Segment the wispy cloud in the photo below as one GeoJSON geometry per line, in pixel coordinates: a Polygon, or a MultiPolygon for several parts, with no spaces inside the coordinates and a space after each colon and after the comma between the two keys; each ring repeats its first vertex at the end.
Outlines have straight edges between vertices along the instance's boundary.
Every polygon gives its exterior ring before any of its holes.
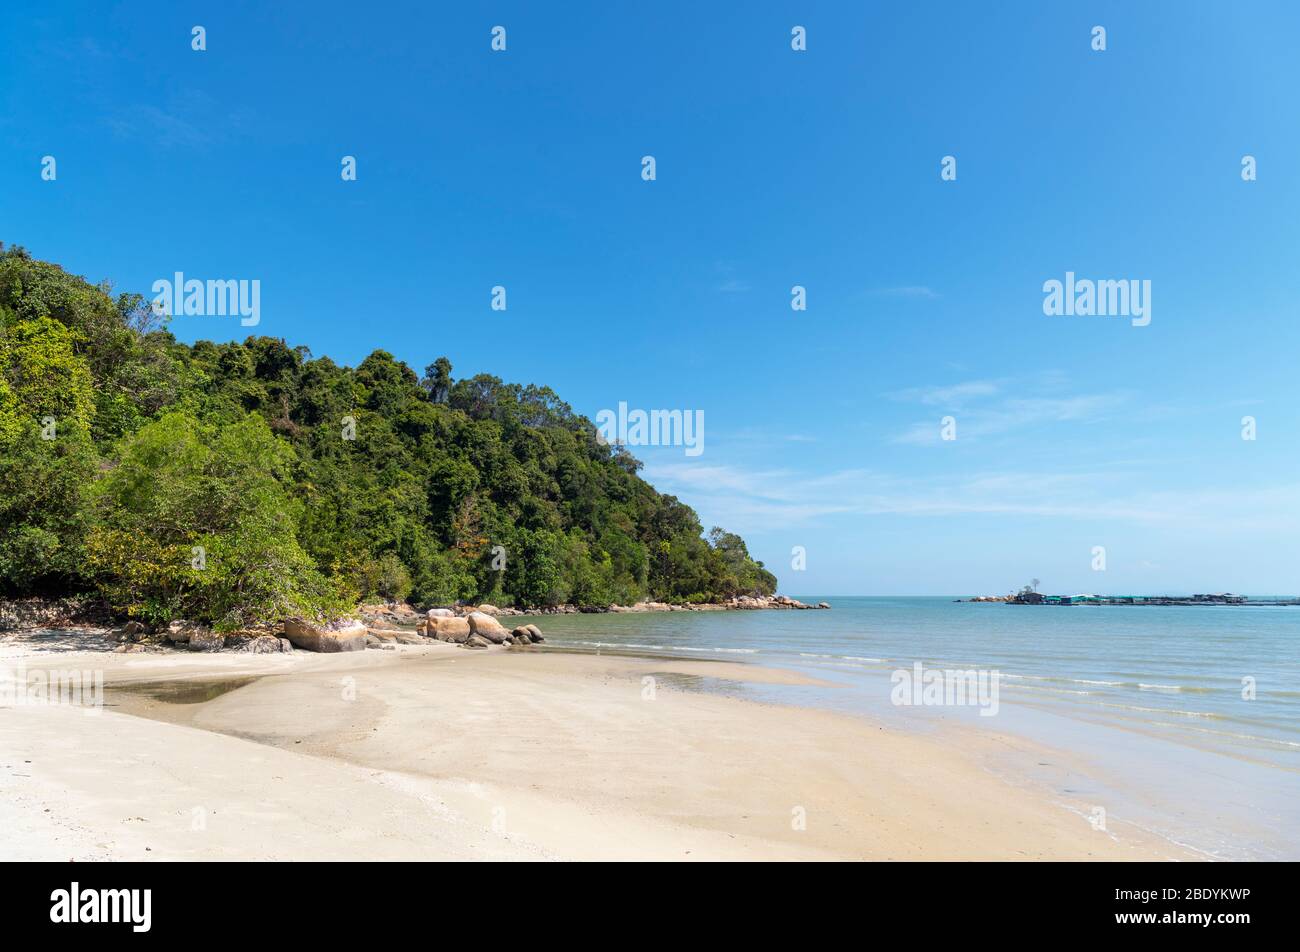
{"type": "Polygon", "coordinates": [[[647,466],[645,474],[657,488],[677,494],[714,519],[741,531],[804,525],[831,517],[888,515],[927,518],[982,514],[1168,525],[1188,528],[1277,529],[1300,525],[1300,483],[1242,489],[1209,489],[1166,491],[1141,489],[1141,474],[1124,470],[1092,470],[1080,472],[982,472],[960,477],[917,480],[868,470],[850,469],[814,476],[787,469],[748,470],[724,465],[701,465],[682,462],[647,466]]]}
{"type": "MultiPolygon", "coordinates": [[[[944,409],[956,417],[958,438],[964,440],[985,438],[1011,433],[1019,433],[1044,424],[1076,423],[1087,424],[1100,422],[1130,402],[1130,393],[1119,390],[1085,394],[1057,394],[1067,383],[1060,376],[1047,373],[1025,381],[991,380],[973,380],[947,385],[918,387],[887,394],[891,399],[944,409]],[[1025,395],[1012,395],[1015,389],[1034,391],[1025,395]]],[[[894,443],[924,445],[941,442],[941,428],[938,418],[915,422],[893,438],[894,443]]]]}
{"type": "Polygon", "coordinates": [[[204,147],[240,134],[249,116],[241,110],[226,111],[205,94],[191,90],[174,94],[165,105],[139,103],[117,109],[104,118],[105,123],[118,137],[143,140],[154,146],[169,147],[204,147]]]}
{"type": "Polygon", "coordinates": [[[918,402],[928,405],[959,406],[974,398],[993,396],[1001,391],[1004,382],[993,380],[974,380],[948,386],[932,386],[912,388],[887,394],[890,399],[906,402],[918,402]]]}
{"type": "Polygon", "coordinates": [[[898,298],[925,299],[939,299],[941,295],[929,287],[921,285],[902,286],[873,289],[870,293],[875,296],[898,298]]]}

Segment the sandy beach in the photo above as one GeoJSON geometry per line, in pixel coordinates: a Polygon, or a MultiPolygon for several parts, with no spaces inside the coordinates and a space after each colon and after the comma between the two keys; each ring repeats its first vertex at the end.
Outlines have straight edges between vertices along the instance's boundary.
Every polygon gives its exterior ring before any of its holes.
{"type": "Polygon", "coordinates": [[[535,648],[470,651],[444,644],[338,655],[51,652],[48,644],[0,642],[0,661],[6,668],[103,670],[105,705],[99,714],[64,705],[0,708],[0,820],[7,832],[0,858],[54,860],[332,859],[747,860],[965,859],[1034,860],[1192,859],[1193,855],[1120,822],[1095,831],[1075,806],[989,770],[991,760],[1012,750],[1025,755],[1028,742],[992,733],[952,731],[921,735],[818,710],[762,704],[690,689],[694,678],[798,684],[805,675],[748,664],[587,655],[535,648]]]}

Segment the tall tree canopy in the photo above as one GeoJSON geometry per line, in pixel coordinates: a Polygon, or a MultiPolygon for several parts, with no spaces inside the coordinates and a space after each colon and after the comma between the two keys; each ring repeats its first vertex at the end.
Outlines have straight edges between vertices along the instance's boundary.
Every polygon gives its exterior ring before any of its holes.
{"type": "Polygon", "coordinates": [[[742,593],[771,593],[776,582],[735,535],[716,528],[705,538],[697,514],[674,497],[660,494],[636,474],[641,465],[622,447],[611,447],[549,387],[506,383],[490,374],[454,380],[450,360],[440,356],[421,377],[387,351],[374,351],[354,370],[267,336],[238,343],[182,345],[155,321],[139,295],[116,296],[18,248],[0,248],[0,590],[8,594],[101,591],[118,609],[156,621],[183,615],[232,627],[292,612],[327,613],[358,599],[380,596],[433,604],[469,599],[531,607],[565,603],[596,607],[639,600],[711,601],[742,593]]]}

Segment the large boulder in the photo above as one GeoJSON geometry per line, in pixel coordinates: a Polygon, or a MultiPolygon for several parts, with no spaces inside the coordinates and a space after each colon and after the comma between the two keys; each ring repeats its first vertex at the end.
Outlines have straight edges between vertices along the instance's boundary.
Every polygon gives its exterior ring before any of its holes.
{"type": "Polygon", "coordinates": [[[367,630],[364,625],[356,624],[334,630],[316,626],[300,618],[290,618],[285,621],[285,636],[294,647],[316,652],[325,653],[360,651],[365,650],[367,630]]]}
{"type": "Polygon", "coordinates": [[[432,608],[427,611],[426,615],[427,619],[448,618],[456,617],[456,613],[452,610],[447,608],[432,608]]]}
{"type": "Polygon", "coordinates": [[[482,637],[495,644],[502,644],[510,637],[509,632],[491,615],[476,611],[469,614],[466,619],[473,633],[482,637]]]}
{"type": "Polygon", "coordinates": [[[447,617],[440,617],[435,619],[430,619],[428,624],[433,625],[436,621],[436,628],[432,636],[447,642],[464,643],[472,633],[469,621],[465,618],[447,617]]]}
{"type": "Polygon", "coordinates": [[[478,634],[471,634],[465,643],[465,646],[471,648],[485,648],[490,646],[491,642],[484,637],[478,634]]]}
{"type": "Polygon", "coordinates": [[[486,603],[479,605],[477,610],[478,612],[495,616],[496,615],[501,614],[501,609],[493,605],[486,603]]]}

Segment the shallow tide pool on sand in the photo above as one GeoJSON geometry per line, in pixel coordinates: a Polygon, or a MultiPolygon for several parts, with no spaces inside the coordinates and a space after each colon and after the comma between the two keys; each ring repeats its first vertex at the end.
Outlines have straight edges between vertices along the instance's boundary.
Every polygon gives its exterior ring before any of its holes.
{"type": "Polygon", "coordinates": [[[166,681],[156,681],[122,682],[110,685],[108,691],[112,694],[126,694],[171,704],[188,705],[204,703],[259,680],[257,676],[213,679],[182,679],[166,681]]]}

